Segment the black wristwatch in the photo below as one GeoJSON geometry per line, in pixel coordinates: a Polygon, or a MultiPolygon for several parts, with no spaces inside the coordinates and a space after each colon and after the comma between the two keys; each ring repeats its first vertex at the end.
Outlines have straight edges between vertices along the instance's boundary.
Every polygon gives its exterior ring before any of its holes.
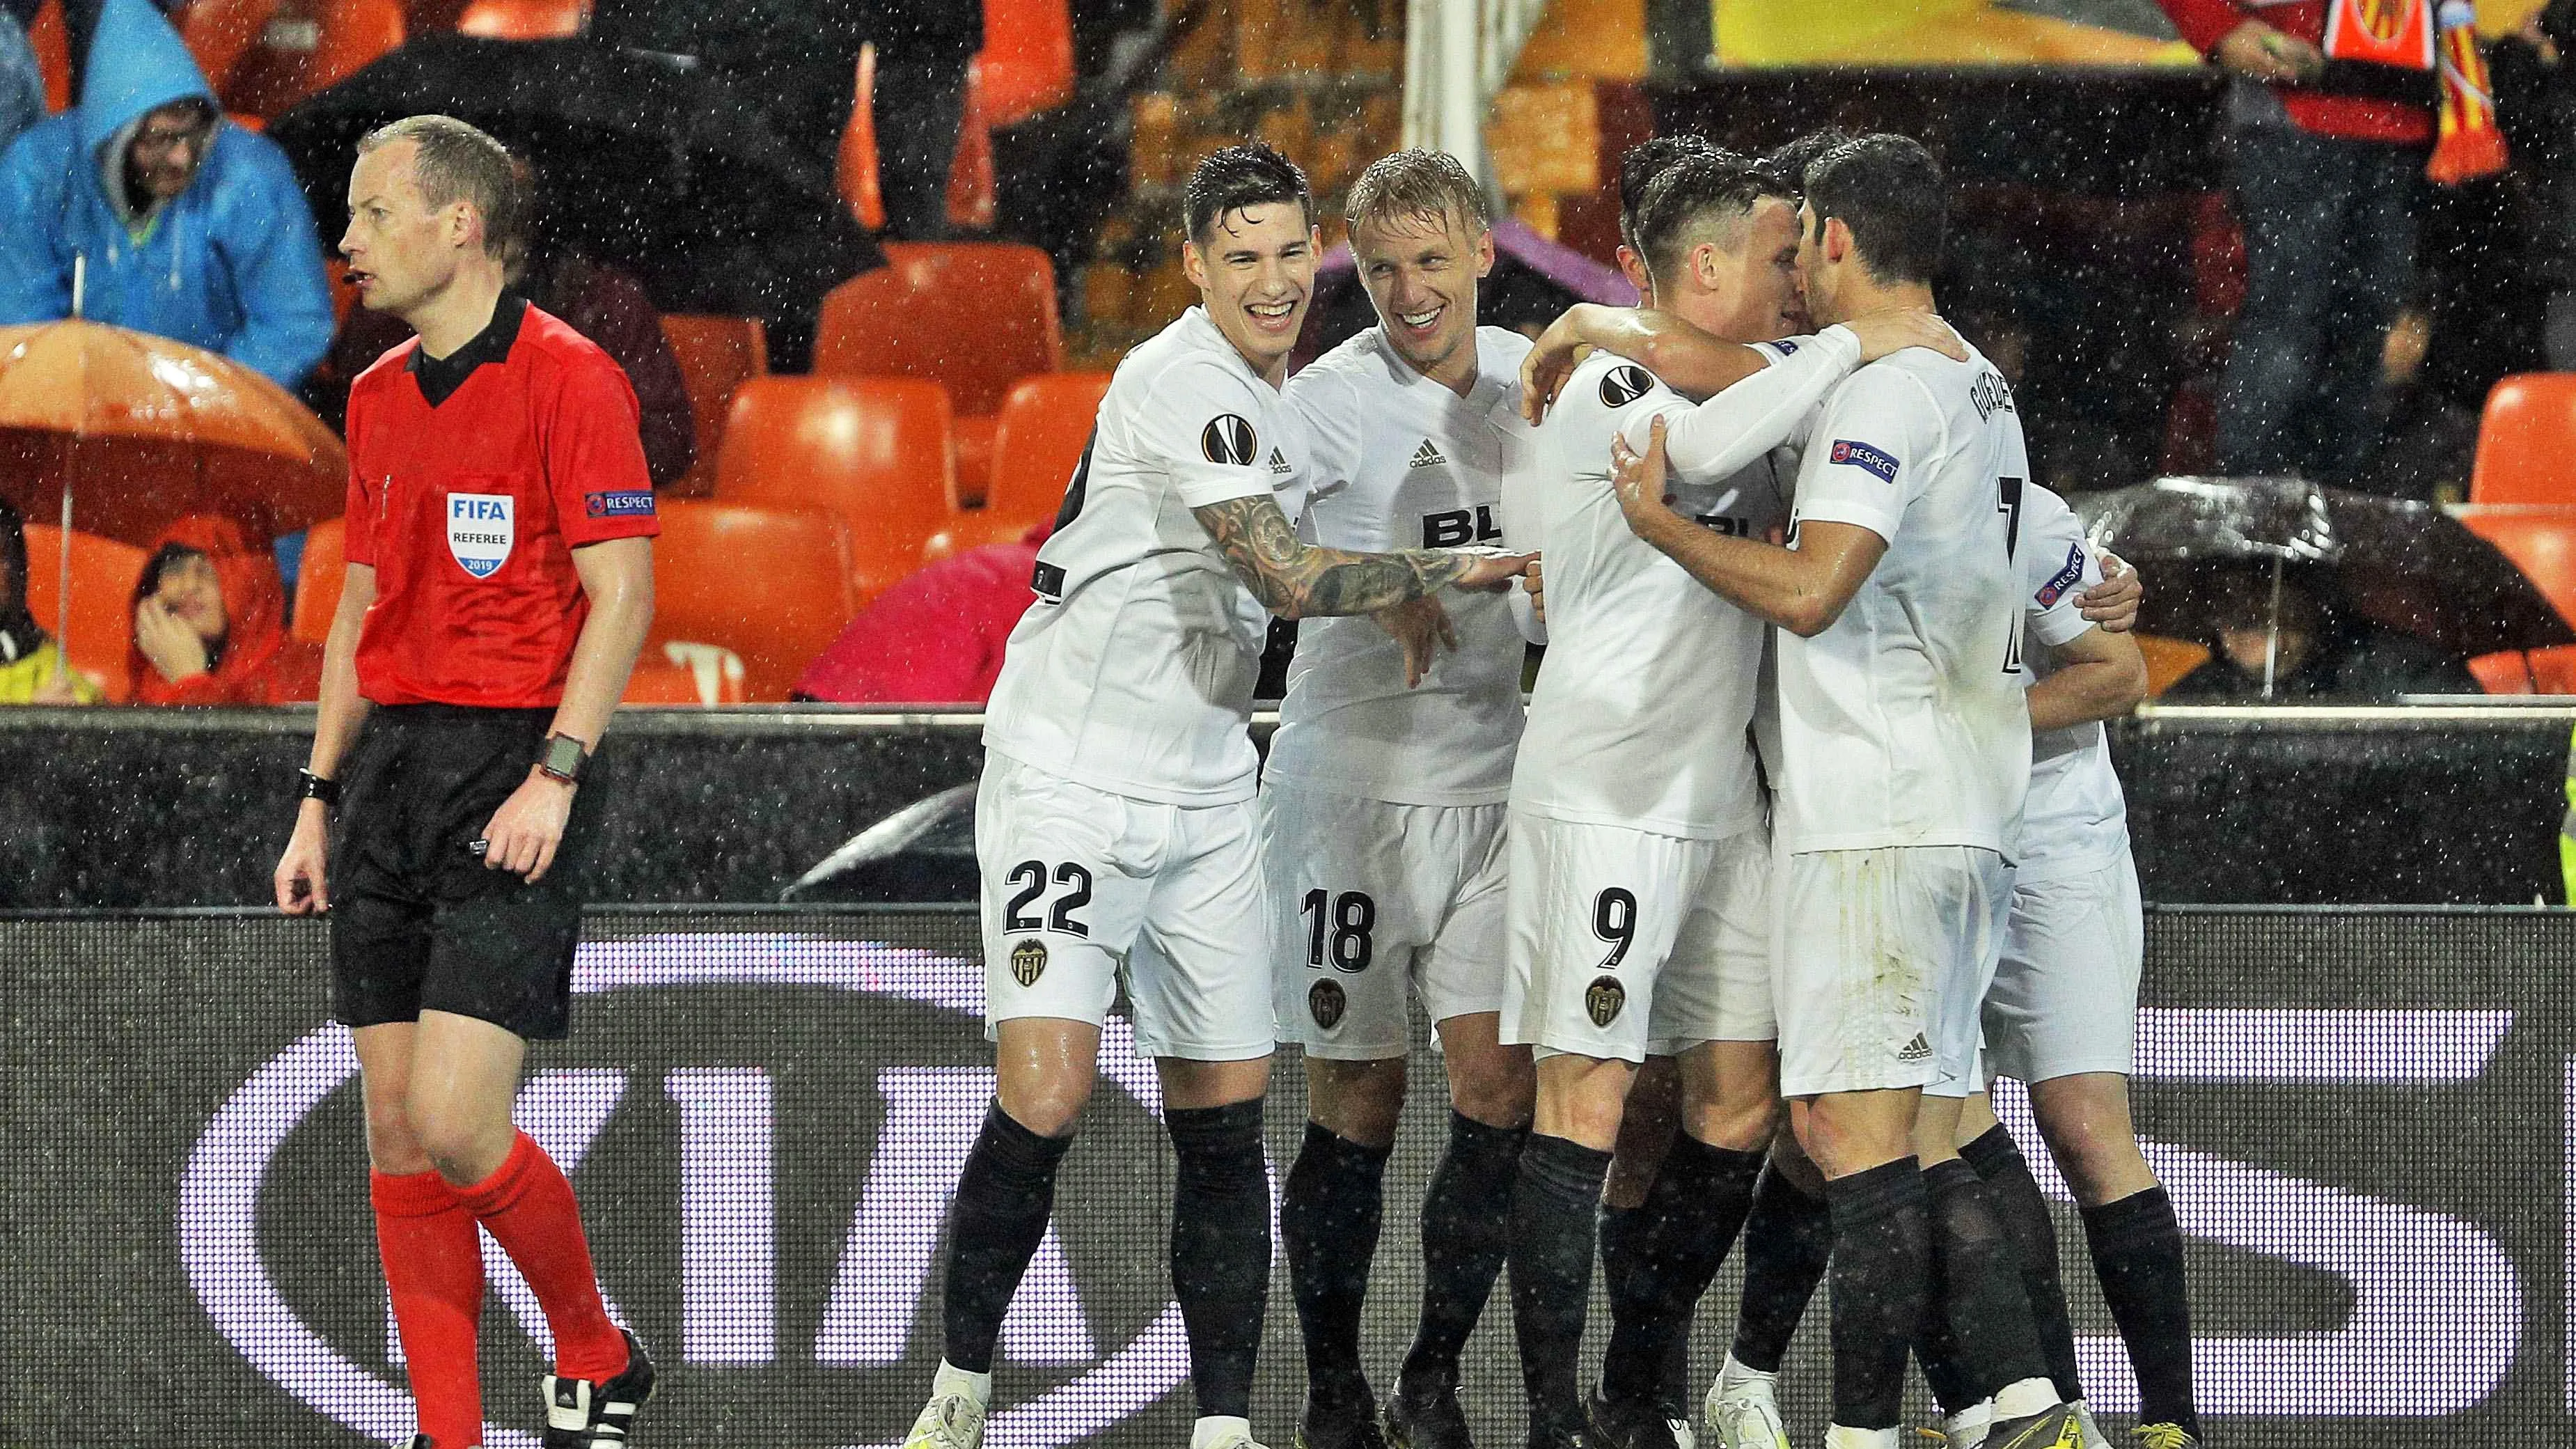
{"type": "Polygon", "coordinates": [[[548,736],[536,765],[543,774],[568,784],[576,783],[589,754],[581,740],[558,732],[548,736]]]}
{"type": "Polygon", "coordinates": [[[299,800],[307,799],[320,801],[327,806],[337,806],[340,796],[340,786],[338,781],[318,776],[308,769],[299,769],[299,800]]]}

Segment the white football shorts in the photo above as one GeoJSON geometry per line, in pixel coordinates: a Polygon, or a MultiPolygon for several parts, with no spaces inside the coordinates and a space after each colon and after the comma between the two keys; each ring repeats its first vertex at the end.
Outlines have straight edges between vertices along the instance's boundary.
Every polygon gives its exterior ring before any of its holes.
{"type": "Polygon", "coordinates": [[[1273,1051],[1269,939],[1254,800],[1195,808],[1145,801],[1080,785],[989,750],[977,793],[976,818],[988,1032],[1005,1019],[1050,1017],[1102,1023],[1125,980],[1139,1056],[1218,1061],[1258,1058],[1273,1051]]]}
{"type": "Polygon", "coordinates": [[[1773,942],[1782,1057],[1782,1094],[1791,1097],[1918,1086],[1928,1095],[1964,1097],[1978,1088],[1979,1004],[1993,976],[2010,902],[2012,869],[1997,852],[1959,845],[1799,853],[1780,861],[1773,942]]]}
{"type": "Polygon", "coordinates": [[[1408,984],[1431,1021],[1501,1009],[1503,972],[1505,805],[1411,805],[1366,799],[1287,781],[1267,783],[1261,797],[1262,848],[1271,901],[1278,1038],[1326,1059],[1378,1060],[1406,1054],[1408,984]]]}
{"type": "Polygon", "coordinates": [[[1982,1007],[1989,1073],[2033,1083],[2081,1073],[2133,1073],[2138,999],[2143,953],[2142,903],[2132,855],[2124,848],[2117,859],[2088,872],[2038,881],[2016,881],[1999,965],[1982,1007]]]}
{"type": "Polygon", "coordinates": [[[1769,1040],[1775,1037],[1767,940],[1772,863],[1766,831],[1757,828],[1720,840],[1693,839],[1518,813],[1510,821],[1509,945],[1500,1039],[1552,1052],[1637,1062],[1649,1055],[1671,1055],[1710,1040],[1769,1040]]]}

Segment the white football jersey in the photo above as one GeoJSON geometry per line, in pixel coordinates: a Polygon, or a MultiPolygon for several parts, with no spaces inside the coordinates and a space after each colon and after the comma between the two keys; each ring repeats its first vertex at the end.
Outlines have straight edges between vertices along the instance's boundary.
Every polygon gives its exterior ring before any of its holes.
{"type": "Polygon", "coordinates": [[[1282,395],[1255,373],[1201,309],[1195,307],[1123,359],[1099,408],[1095,430],[1069,490],[1064,521],[1039,552],[1032,579],[1036,599],[1013,630],[987,714],[984,744],[1026,765],[1101,790],[1161,803],[1200,806],[1243,800],[1254,794],[1258,759],[1246,731],[1268,618],[1190,510],[1236,498],[1273,495],[1292,520],[1297,514],[1307,454],[1302,425],[1282,395]]]}
{"type": "MultiPolygon", "coordinates": [[[[1530,464],[1536,440],[1517,414],[1519,367],[1531,344],[1518,333],[1491,327],[1477,329],[1478,379],[1464,398],[1403,361],[1373,325],[1320,358],[1290,380],[1285,393],[1304,423],[1311,452],[1303,533],[1324,547],[1370,552],[1500,543],[1502,478],[1530,464]]],[[[1458,633],[1457,650],[1440,653],[1419,687],[1407,689],[1400,645],[1368,616],[1302,619],[1265,775],[1363,798],[1413,805],[1490,805],[1505,800],[1522,721],[1520,686],[1525,647],[1505,595],[1449,590],[1439,596],[1458,633]]]]}
{"type": "Polygon", "coordinates": [[[1682,838],[1723,838],[1762,824],[1763,803],[1747,732],[1757,696],[1764,624],[1711,591],[1629,529],[1609,482],[1612,438],[1622,435],[1642,450],[1655,417],[1667,417],[1668,488],[1678,512],[1724,534],[1760,539],[1786,517],[1794,464],[1774,452],[1859,358],[1858,342],[1845,330],[1766,346],[1773,360],[1764,369],[1696,407],[1635,363],[1601,352],[1576,367],[1539,429],[1539,466],[1507,483],[1506,540],[1515,550],[1536,549],[1543,559],[1549,650],[1533,693],[1509,796],[1514,810],[1554,819],[1614,825],[1682,838]]]}
{"type": "Polygon", "coordinates": [[[2031,742],[2024,692],[2022,574],[2017,552],[2029,470],[2021,427],[2005,380],[1980,353],[1962,362],[1916,347],[1860,368],[1830,394],[1807,439],[1797,478],[1791,547],[1807,524],[1830,522],[1866,527],[1887,541],[1886,553],[1834,623],[1811,639],[1780,631],[1777,658],[1782,763],[1775,834],[1788,853],[1947,845],[2009,852],[2029,782],[2031,742]]]}
{"type": "MultiPolygon", "coordinates": [[[[2123,791],[2110,757],[2104,724],[2097,721],[2033,733],[2031,776],[2016,856],[2018,882],[2034,882],[2087,873],[2118,860],[2128,848],[2123,791]]],[[[2053,649],[2094,627],[2076,611],[2076,597],[2101,580],[2099,560],[2075,514],[2057,494],[2035,483],[2026,489],[2021,548],[2027,629],[2025,659],[2032,685],[2054,672],[2053,649]]]]}

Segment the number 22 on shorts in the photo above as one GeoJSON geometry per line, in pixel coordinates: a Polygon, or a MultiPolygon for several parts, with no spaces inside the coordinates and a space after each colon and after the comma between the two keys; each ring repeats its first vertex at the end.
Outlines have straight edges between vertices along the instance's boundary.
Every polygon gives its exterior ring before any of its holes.
{"type": "Polygon", "coordinates": [[[1048,910],[1045,919],[1023,913],[1047,891],[1050,872],[1046,862],[1032,859],[1016,864],[1006,878],[1019,889],[1009,898],[1005,908],[1004,930],[1015,931],[1047,929],[1087,939],[1091,929],[1073,913],[1091,902],[1093,883],[1092,872],[1077,863],[1065,862],[1055,866],[1051,875],[1056,886],[1065,887],[1048,910]]]}

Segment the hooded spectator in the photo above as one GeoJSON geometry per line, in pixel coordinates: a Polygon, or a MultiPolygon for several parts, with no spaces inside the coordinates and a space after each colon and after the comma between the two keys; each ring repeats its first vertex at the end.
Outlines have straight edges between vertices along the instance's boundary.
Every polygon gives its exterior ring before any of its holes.
{"type": "Polygon", "coordinates": [[[309,701],[317,698],[322,661],[319,647],[286,637],[283,584],[268,549],[251,547],[238,524],[230,519],[198,515],[177,521],[163,534],[139,578],[134,597],[134,636],[127,660],[134,701],[140,705],[262,705],[309,701]]]}
{"type": "Polygon", "coordinates": [[[282,152],[266,138],[224,119],[211,90],[170,24],[145,0],[105,0],[79,106],[29,128],[0,159],[0,324],[48,321],[73,315],[75,258],[87,258],[81,316],[216,350],[291,389],[322,356],[332,335],[332,307],[313,219],[282,152]]]}
{"type": "Polygon", "coordinates": [[[95,704],[103,697],[98,685],[84,675],[64,667],[60,649],[35,620],[27,605],[28,553],[22,520],[15,507],[0,499],[0,705],[95,704]]]}
{"type": "Polygon", "coordinates": [[[1030,577],[1038,549],[1053,530],[1052,520],[1033,527],[1017,542],[976,547],[923,568],[890,588],[848,625],[842,635],[802,673],[794,689],[795,698],[837,703],[985,704],[997,679],[1009,635],[1031,602],[1030,577]]]}

